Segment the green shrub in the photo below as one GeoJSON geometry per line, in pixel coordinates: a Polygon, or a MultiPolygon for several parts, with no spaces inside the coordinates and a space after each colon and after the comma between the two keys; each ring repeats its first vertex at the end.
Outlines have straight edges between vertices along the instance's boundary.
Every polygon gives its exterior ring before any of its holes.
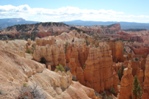
{"type": "Polygon", "coordinates": [[[134,77],[133,88],[133,94],[135,98],[133,99],[141,99],[142,93],[142,89],[139,83],[137,76],[134,77]]]}
{"type": "Polygon", "coordinates": [[[56,67],[55,71],[59,71],[64,72],[65,71],[64,67],[60,64],[57,66],[56,67]]]}
{"type": "Polygon", "coordinates": [[[109,90],[111,94],[112,93],[114,95],[116,95],[116,92],[114,88],[112,86],[109,90]]]}
{"type": "Polygon", "coordinates": [[[35,50],[36,46],[34,43],[31,47],[32,48],[27,48],[26,51],[26,53],[33,54],[34,50],[35,50]]]}
{"type": "Polygon", "coordinates": [[[27,83],[25,83],[24,82],[23,87],[27,87],[27,83]]]}
{"type": "Polygon", "coordinates": [[[105,91],[104,91],[101,93],[102,99],[113,99],[112,96],[108,95],[109,94],[105,91]]]}
{"type": "Polygon", "coordinates": [[[0,89],[0,95],[2,95],[2,91],[0,89]]]}
{"type": "Polygon", "coordinates": [[[27,48],[26,53],[32,54],[33,53],[29,48],[28,50],[27,48]]]}
{"type": "Polygon", "coordinates": [[[90,45],[90,42],[87,40],[85,40],[87,46],[90,45]]]}
{"type": "Polygon", "coordinates": [[[67,41],[65,44],[65,48],[64,46],[65,50],[64,48],[66,54],[67,51],[67,48],[69,44],[67,41]]]}

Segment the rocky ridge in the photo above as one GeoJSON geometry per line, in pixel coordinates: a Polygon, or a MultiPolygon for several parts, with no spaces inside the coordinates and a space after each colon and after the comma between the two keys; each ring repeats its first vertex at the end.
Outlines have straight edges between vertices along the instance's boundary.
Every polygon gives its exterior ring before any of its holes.
{"type": "MultiPolygon", "coordinates": [[[[55,37],[56,38],[51,37],[47,38],[39,39],[36,40],[36,45],[37,43],[35,50],[33,54],[33,59],[39,62],[44,58],[48,68],[51,66],[51,68],[53,71],[56,65],[60,64],[64,66],[68,66],[69,67],[72,74],[76,77],[79,82],[89,87],[94,88],[97,92],[101,92],[105,90],[109,90],[111,87],[115,89],[115,90],[119,90],[117,88],[118,81],[119,83],[118,77],[112,66],[113,64],[112,58],[112,54],[110,48],[110,47],[107,42],[102,42],[98,44],[98,47],[92,46],[87,46],[86,43],[86,39],[84,39],[85,34],[77,34],[71,33],[65,34],[65,33],[60,35],[55,37]],[[61,35],[66,35],[66,38],[70,36],[71,37],[67,39],[60,43],[61,42],[58,42],[63,40],[63,36],[61,35]],[[105,76],[105,72],[107,73],[105,76]],[[53,43],[51,42],[54,41],[53,43]],[[70,42],[71,40],[71,44],[70,42]]],[[[88,36],[88,38],[92,38],[90,37],[88,36]]]]}
{"type": "Polygon", "coordinates": [[[35,50],[33,54],[33,59],[39,62],[41,62],[42,57],[43,58],[45,59],[45,63],[47,67],[53,70],[58,64],[62,64],[65,68],[65,66],[70,68],[70,71],[75,79],[76,80],[77,80],[82,84],[89,87],[94,89],[96,92],[100,93],[104,92],[108,92],[113,89],[115,89],[114,90],[113,94],[118,95],[117,97],[121,99],[127,99],[133,97],[133,92],[132,94],[133,86],[133,80],[136,75],[142,88],[144,88],[144,82],[143,78],[146,77],[145,73],[145,69],[147,65],[145,65],[145,63],[147,64],[146,60],[146,56],[143,54],[138,55],[137,53],[128,53],[124,50],[126,47],[126,43],[125,43],[121,41],[113,41],[107,42],[99,41],[95,41],[93,37],[83,33],[78,34],[77,32],[73,31],[74,32],[64,33],[60,34],[62,35],[56,36],[52,36],[45,38],[36,40],[36,46],[35,50]],[[124,69],[123,71],[121,70],[124,69]]]}
{"type": "Polygon", "coordinates": [[[120,31],[121,29],[120,24],[115,24],[107,26],[71,26],[63,23],[57,22],[47,22],[43,23],[29,24],[17,25],[11,26],[4,29],[0,31],[0,39],[27,39],[29,38],[33,40],[37,37],[41,38],[44,37],[49,36],[62,34],[60,33],[64,32],[69,32],[73,30],[76,30],[78,32],[82,32],[86,33],[90,35],[109,34],[114,34],[120,31]]]}
{"type": "MultiPolygon", "coordinates": [[[[147,99],[148,95],[147,87],[148,85],[147,80],[148,52],[149,54],[148,47],[148,31],[129,31],[125,32],[120,30],[119,25],[114,25],[107,27],[100,27],[103,31],[103,28],[109,28],[102,32],[101,31],[96,32],[95,32],[97,28],[93,27],[88,30],[94,30],[89,33],[79,32],[76,30],[65,32],[60,32],[57,34],[58,36],[52,35],[54,36],[45,37],[41,39],[37,38],[35,42],[30,40],[19,43],[21,44],[16,43],[17,41],[12,42],[8,40],[0,42],[2,46],[2,50],[6,53],[10,52],[28,58],[27,54],[28,55],[33,56],[29,58],[41,63],[44,68],[41,73],[45,75],[53,75],[53,77],[58,79],[56,75],[64,75],[65,81],[69,82],[69,77],[76,81],[78,81],[82,84],[89,87],[94,89],[96,91],[96,95],[100,95],[103,98],[107,97],[107,95],[111,96],[115,95],[119,99],[125,99],[134,98],[134,94],[132,93],[134,85],[133,86],[134,77],[137,77],[141,90],[142,88],[143,95],[141,93],[142,99],[147,99]],[[59,72],[57,73],[53,72],[52,74],[46,71],[53,70],[49,72],[51,72],[61,64],[68,72],[70,69],[71,75],[68,73],[63,73],[59,72]],[[27,52],[28,54],[25,53],[21,55],[20,53],[27,52]],[[102,33],[98,36],[98,32],[102,33]],[[17,49],[12,47],[17,46],[17,49]],[[93,35],[87,35],[88,33],[93,35]],[[19,50],[20,52],[14,51],[19,50]],[[24,45],[25,51],[23,48],[24,45]]],[[[29,82],[22,85],[24,86],[29,85],[25,89],[29,87],[33,89],[38,85],[39,84],[43,87],[45,86],[39,83],[43,83],[46,84],[44,80],[47,76],[42,77],[36,76],[34,79],[38,84],[35,84],[29,82]],[[32,85],[37,85],[33,87],[32,85]]],[[[69,88],[73,84],[68,84],[67,88],[60,84],[59,88],[55,87],[53,88],[56,93],[62,93],[69,88]]],[[[33,73],[29,72],[25,73],[29,79],[31,75],[38,74],[34,69],[33,73]]],[[[57,98],[64,97],[53,93],[47,97],[53,96],[51,97],[57,98]]],[[[78,86],[82,88],[79,83],[74,87],[78,86]]],[[[73,96],[78,98],[77,93],[73,96]]],[[[14,59],[12,63],[13,66],[13,62],[17,62],[14,59]]],[[[10,71],[7,68],[6,72],[10,71]]],[[[3,53],[1,57],[5,56],[3,53]]],[[[35,69],[34,66],[30,68],[35,69]]],[[[24,87],[19,88],[22,89],[24,90],[24,87]]],[[[28,95],[32,96],[29,92],[28,95]]],[[[60,80],[60,83],[64,82],[60,80]]],[[[52,86],[56,86],[53,84],[52,82],[52,86]]],[[[88,27],[83,27],[82,29],[88,27]]],[[[12,58],[10,54],[8,55],[12,58]]],[[[72,81],[70,82],[77,83],[72,81]]],[[[58,82],[56,79],[56,83],[58,82]]],[[[90,97],[89,95],[86,96],[90,97]]],[[[7,59],[7,57],[4,58],[7,59]]]]}
{"type": "Polygon", "coordinates": [[[0,57],[0,69],[1,67],[0,76],[0,98],[3,99],[9,99],[29,97],[31,98],[31,97],[39,99],[97,99],[93,89],[85,87],[78,82],[73,82],[72,80],[72,76],[70,72],[65,73],[63,72],[54,72],[49,70],[45,68],[45,65],[39,63],[32,60],[21,57],[16,54],[10,52],[1,48],[0,51],[1,56],[0,57]]]}

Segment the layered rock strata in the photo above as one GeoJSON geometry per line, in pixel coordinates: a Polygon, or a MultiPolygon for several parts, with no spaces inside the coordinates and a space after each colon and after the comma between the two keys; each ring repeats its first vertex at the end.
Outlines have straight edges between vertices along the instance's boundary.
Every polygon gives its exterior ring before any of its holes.
{"type": "Polygon", "coordinates": [[[149,95],[149,55],[148,55],[146,60],[145,71],[145,78],[144,83],[143,92],[142,99],[148,99],[149,95]]]}
{"type": "MultiPolygon", "coordinates": [[[[49,45],[48,42],[45,45],[45,39],[41,39],[39,40],[43,43],[41,44],[37,43],[33,56],[34,60],[39,61],[39,63],[43,57],[46,61],[45,65],[46,64],[47,64],[51,65],[53,70],[56,65],[61,64],[70,68],[70,70],[74,77],[76,77],[79,82],[89,87],[94,88],[97,92],[101,92],[105,90],[109,90],[110,88],[114,88],[117,93],[117,91],[118,77],[115,71],[112,66],[113,65],[112,54],[109,46],[106,42],[98,43],[98,46],[96,47],[93,45],[89,45],[87,46],[86,42],[82,36],[81,34],[75,34],[76,36],[70,33],[70,35],[68,32],[67,36],[70,38],[65,41],[60,43],[60,42],[57,41],[61,41],[63,36],[61,35],[54,38],[58,38],[54,44],[50,43],[49,45]],[[71,37],[73,37],[72,41],[70,42],[71,37]]],[[[50,41],[50,37],[49,36],[49,40],[46,41],[50,41]]]]}
{"type": "Polygon", "coordinates": [[[133,76],[132,73],[131,62],[128,67],[129,68],[126,68],[124,69],[124,73],[122,77],[120,85],[121,85],[120,90],[120,91],[118,99],[130,99],[132,96],[133,80],[133,76]]]}
{"type": "Polygon", "coordinates": [[[72,76],[70,72],[65,73],[63,72],[54,72],[47,69],[46,69],[44,65],[39,63],[32,60],[26,59],[19,56],[10,52],[0,49],[0,55],[1,53],[0,60],[0,67],[1,71],[0,72],[0,92],[1,90],[0,98],[3,99],[12,99],[26,97],[31,98],[50,99],[98,99],[95,95],[94,90],[86,87],[82,85],[78,82],[73,82],[72,80],[72,76]]]}
{"type": "MultiPolygon", "coordinates": [[[[112,67],[113,62],[112,59],[111,52],[108,45],[105,43],[102,44],[101,45],[100,43],[99,48],[90,48],[89,50],[89,54],[87,59],[85,63],[84,76],[84,80],[86,81],[86,85],[90,87],[95,89],[98,92],[100,92],[108,89],[112,87],[118,88],[115,85],[119,84],[118,83],[118,78],[112,67]],[[113,82],[116,81],[115,83],[113,82]]],[[[116,88],[115,90],[117,90],[116,88]]]]}

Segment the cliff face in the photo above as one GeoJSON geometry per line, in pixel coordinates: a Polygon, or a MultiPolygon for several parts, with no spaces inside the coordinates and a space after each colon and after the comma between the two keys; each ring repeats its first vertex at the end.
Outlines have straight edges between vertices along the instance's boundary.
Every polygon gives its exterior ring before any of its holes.
{"type": "Polygon", "coordinates": [[[109,42],[110,49],[112,50],[113,61],[116,62],[123,62],[124,60],[123,53],[124,55],[124,46],[123,42],[119,41],[115,41],[117,42],[109,42]]]}
{"type": "MultiPolygon", "coordinates": [[[[112,66],[113,64],[112,58],[112,54],[110,48],[110,47],[107,43],[103,42],[98,44],[98,47],[91,46],[87,46],[86,41],[87,40],[83,38],[84,36],[84,34],[76,34],[74,35],[78,35],[74,37],[71,33],[66,34],[69,35],[70,38],[67,40],[60,43],[61,40],[64,39],[61,35],[56,37],[55,38],[56,42],[52,44],[52,43],[45,45],[45,39],[41,39],[40,39],[42,43],[41,45],[37,40],[36,44],[37,44],[34,52],[33,55],[34,60],[39,61],[39,63],[43,57],[46,61],[45,65],[46,64],[50,64],[53,70],[54,70],[55,66],[59,64],[61,64],[70,68],[71,73],[76,77],[79,82],[89,87],[94,88],[97,92],[101,92],[105,90],[110,90],[108,89],[113,88],[117,91],[118,77],[112,66]],[[71,40],[72,38],[72,42],[71,40]],[[106,71],[106,75],[105,73],[106,71]]],[[[46,40],[50,42],[51,40],[50,36],[49,38],[46,39],[46,40]]]]}
{"type": "MultiPolygon", "coordinates": [[[[93,39],[92,36],[87,35],[83,33],[80,33],[80,34],[75,31],[71,31],[68,33],[62,33],[61,35],[57,36],[51,36],[46,38],[38,39],[36,41],[36,46],[33,55],[33,59],[39,62],[43,62],[40,60],[45,59],[44,63],[45,63],[47,68],[54,70],[57,65],[61,64],[65,67],[69,68],[74,80],[77,80],[82,84],[89,87],[94,89],[97,92],[102,93],[100,92],[110,91],[110,89],[114,89],[115,93],[119,93],[119,98],[122,99],[127,99],[131,97],[132,97],[132,91],[134,75],[135,77],[136,75],[142,88],[146,90],[145,86],[143,85],[145,84],[144,79],[144,71],[146,70],[145,63],[145,58],[144,54],[140,54],[139,56],[135,53],[128,53],[124,50],[129,42],[128,43],[120,41],[100,42],[93,39]],[[120,90],[118,90],[119,87],[116,86],[120,86],[120,90]],[[117,68],[114,64],[118,65],[117,68]],[[120,77],[122,79],[119,81],[120,77]],[[130,63],[129,61],[131,61],[131,65],[130,63]],[[119,80],[118,78],[119,75],[119,80]]],[[[137,42],[134,42],[129,44],[134,44],[133,47],[136,47],[141,45],[137,42]]]]}
{"type": "Polygon", "coordinates": [[[145,68],[145,77],[143,90],[143,94],[142,99],[148,99],[149,95],[149,56],[147,56],[145,68]]]}
{"type": "Polygon", "coordinates": [[[121,84],[120,82],[121,87],[120,88],[119,99],[130,99],[132,96],[133,80],[133,78],[131,64],[129,64],[129,67],[124,69],[124,74],[121,80],[121,84]]]}
{"type": "Polygon", "coordinates": [[[89,49],[89,53],[87,59],[85,63],[84,76],[84,80],[86,81],[86,85],[90,87],[95,89],[97,92],[101,92],[102,91],[107,90],[113,87],[114,87],[116,91],[117,90],[118,78],[115,71],[113,70],[112,66],[113,62],[112,59],[111,52],[108,45],[106,43],[102,43],[98,46],[100,47],[94,48],[94,47],[89,49]]]}
{"type": "Polygon", "coordinates": [[[65,73],[63,72],[56,72],[58,73],[49,70],[45,68],[45,65],[38,63],[32,60],[26,59],[19,56],[8,51],[6,51],[2,49],[0,49],[0,55],[1,53],[0,60],[0,70],[0,93],[1,91],[0,98],[3,99],[7,99],[22,98],[26,97],[31,98],[37,98],[37,97],[41,99],[97,99],[97,97],[95,95],[94,90],[86,87],[82,85],[78,82],[73,82],[72,80],[72,76],[70,72],[65,73]]]}

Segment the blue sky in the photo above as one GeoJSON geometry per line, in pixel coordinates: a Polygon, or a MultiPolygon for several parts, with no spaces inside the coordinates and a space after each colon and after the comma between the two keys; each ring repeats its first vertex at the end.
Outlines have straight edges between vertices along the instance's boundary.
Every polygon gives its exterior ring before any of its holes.
{"type": "Polygon", "coordinates": [[[44,21],[62,21],[77,20],[81,20],[100,21],[120,21],[139,22],[148,22],[149,24],[149,13],[148,9],[149,9],[148,3],[149,5],[149,0],[1,0],[0,3],[0,18],[6,18],[21,17],[27,19],[25,20],[44,21]]]}

